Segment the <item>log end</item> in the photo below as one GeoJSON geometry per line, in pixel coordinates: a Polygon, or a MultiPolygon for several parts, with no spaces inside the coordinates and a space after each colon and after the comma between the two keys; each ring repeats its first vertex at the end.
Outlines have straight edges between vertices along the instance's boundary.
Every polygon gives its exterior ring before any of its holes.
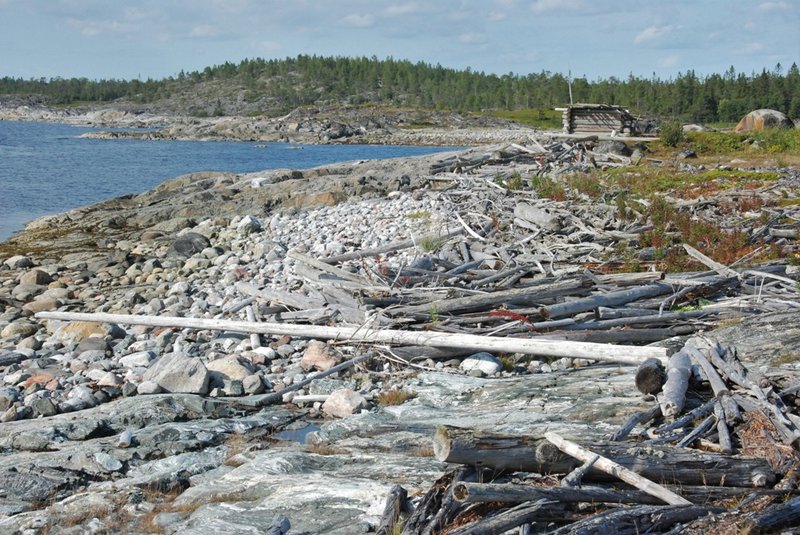
{"type": "Polygon", "coordinates": [[[452,438],[450,435],[449,429],[445,426],[438,426],[434,434],[433,441],[434,458],[441,462],[446,462],[450,455],[452,444],[452,438]]]}

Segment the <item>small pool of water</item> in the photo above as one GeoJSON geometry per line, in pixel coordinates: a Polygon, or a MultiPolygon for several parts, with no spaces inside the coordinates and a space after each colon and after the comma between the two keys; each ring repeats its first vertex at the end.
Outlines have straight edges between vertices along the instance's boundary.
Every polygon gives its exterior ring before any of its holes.
{"type": "Polygon", "coordinates": [[[305,444],[307,435],[313,432],[320,430],[320,426],[314,423],[302,422],[297,422],[290,427],[272,435],[273,439],[295,442],[301,444],[305,444]]]}

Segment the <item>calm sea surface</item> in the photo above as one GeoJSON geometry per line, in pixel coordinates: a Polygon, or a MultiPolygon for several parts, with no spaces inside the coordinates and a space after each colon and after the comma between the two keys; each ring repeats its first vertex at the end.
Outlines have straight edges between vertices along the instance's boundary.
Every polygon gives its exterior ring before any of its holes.
{"type": "Polygon", "coordinates": [[[291,145],[276,143],[170,141],[107,140],[81,139],[80,135],[93,129],[59,124],[0,121],[0,242],[23,228],[25,222],[43,215],[56,213],[129,193],[143,192],[167,180],[189,172],[210,171],[251,172],[275,168],[304,168],[357,159],[378,159],[418,155],[453,149],[441,147],[345,145],[291,145]]]}

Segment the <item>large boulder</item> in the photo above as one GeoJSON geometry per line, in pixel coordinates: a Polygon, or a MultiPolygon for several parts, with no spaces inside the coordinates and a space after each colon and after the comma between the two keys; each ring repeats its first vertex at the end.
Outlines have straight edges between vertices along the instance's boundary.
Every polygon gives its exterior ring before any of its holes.
{"type": "Polygon", "coordinates": [[[794,128],[794,123],[783,113],[775,110],[767,109],[759,109],[751,112],[744,116],[739,122],[735,128],[735,133],[741,133],[755,131],[760,131],[771,128],[794,128]]]}
{"type": "Polygon", "coordinates": [[[178,352],[166,354],[157,359],[145,373],[143,377],[143,382],[151,381],[159,386],[164,392],[175,393],[186,393],[203,395],[207,394],[209,389],[210,373],[199,359],[190,357],[178,352]]]}

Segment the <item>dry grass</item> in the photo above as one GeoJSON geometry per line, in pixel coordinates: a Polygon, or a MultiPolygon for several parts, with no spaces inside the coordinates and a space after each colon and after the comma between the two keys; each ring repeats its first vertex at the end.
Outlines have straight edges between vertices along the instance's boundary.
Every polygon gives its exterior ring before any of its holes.
{"type": "Polygon", "coordinates": [[[384,391],[378,394],[376,401],[381,406],[393,406],[400,405],[417,396],[415,393],[407,390],[401,389],[397,390],[393,389],[393,390],[384,391]]]}

